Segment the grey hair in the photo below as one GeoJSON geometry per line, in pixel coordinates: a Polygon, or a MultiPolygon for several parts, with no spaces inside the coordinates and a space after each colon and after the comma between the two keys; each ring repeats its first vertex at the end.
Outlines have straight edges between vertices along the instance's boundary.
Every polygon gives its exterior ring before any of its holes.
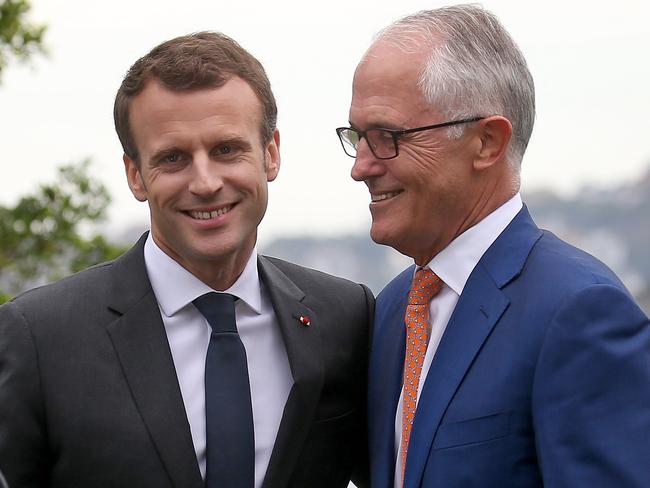
{"type": "MultiPolygon", "coordinates": [[[[534,83],[523,55],[513,40],[495,16],[480,6],[465,4],[423,11],[407,16],[390,25],[377,35],[377,40],[387,41],[406,52],[419,52],[426,48],[428,57],[422,69],[418,85],[426,102],[453,118],[464,118],[479,115],[502,115],[510,121],[513,127],[513,134],[507,152],[508,162],[514,167],[519,167],[532,132],[535,115],[534,83]]],[[[461,137],[463,126],[451,127],[449,134],[453,137],[461,137]]]]}

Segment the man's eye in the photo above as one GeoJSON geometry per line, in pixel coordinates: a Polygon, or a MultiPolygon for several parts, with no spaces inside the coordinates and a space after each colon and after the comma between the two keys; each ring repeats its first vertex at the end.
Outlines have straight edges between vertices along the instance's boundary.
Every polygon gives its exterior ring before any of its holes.
{"type": "Polygon", "coordinates": [[[388,131],[383,130],[379,129],[367,130],[367,139],[369,143],[373,148],[383,147],[393,144],[393,139],[392,134],[388,131]]]}
{"type": "Polygon", "coordinates": [[[381,142],[386,142],[388,141],[392,142],[392,135],[390,132],[382,130],[377,130],[374,135],[375,135],[377,139],[383,141],[381,142]]]}
{"type": "Polygon", "coordinates": [[[223,144],[215,147],[214,153],[216,157],[222,157],[226,156],[233,157],[237,155],[240,151],[240,147],[235,144],[223,144]]]}
{"type": "Polygon", "coordinates": [[[161,158],[161,161],[167,163],[175,163],[180,161],[181,157],[182,156],[178,153],[169,153],[161,158]]]}

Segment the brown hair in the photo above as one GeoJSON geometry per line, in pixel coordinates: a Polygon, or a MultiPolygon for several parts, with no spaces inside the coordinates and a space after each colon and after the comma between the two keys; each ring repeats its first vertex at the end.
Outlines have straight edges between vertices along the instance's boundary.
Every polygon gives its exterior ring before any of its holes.
{"type": "Polygon", "coordinates": [[[223,34],[215,32],[199,32],[165,41],[134,63],[128,71],[117,93],[114,106],[114,120],[117,133],[125,154],[137,163],[139,156],[133,137],[129,121],[130,101],[143,90],[148,81],[155,79],[168,89],[180,91],[204,88],[217,88],[223,86],[232,76],[238,76],[249,84],[262,104],[261,137],[264,144],[271,140],[277,119],[277,109],[274,96],[264,69],[260,62],[231,38],[223,34]]]}

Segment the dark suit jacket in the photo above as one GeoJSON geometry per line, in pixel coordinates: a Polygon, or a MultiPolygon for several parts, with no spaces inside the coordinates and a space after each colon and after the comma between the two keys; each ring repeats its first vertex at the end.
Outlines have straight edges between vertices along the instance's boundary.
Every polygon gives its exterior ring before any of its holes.
{"type": "MultiPolygon", "coordinates": [[[[410,441],[405,478],[405,488],[608,487],[650,487],[650,324],[618,279],[601,262],[535,227],[525,207],[491,246],[474,269],[460,297],[434,357],[420,397],[410,441]]],[[[390,283],[378,297],[368,385],[372,488],[392,488],[395,462],[394,424],[403,368],[405,331],[403,318],[413,270],[412,266],[390,283]]]]}
{"type": "MultiPolygon", "coordinates": [[[[73,488],[199,488],[203,486],[168,342],[154,294],[147,277],[143,257],[143,240],[115,262],[99,265],[48,286],[33,290],[0,307],[0,466],[12,488],[42,487],[73,488]]],[[[365,394],[369,329],[374,299],[364,286],[271,258],[259,257],[259,272],[271,299],[286,346],[294,383],[289,395],[264,482],[264,488],[346,487],[353,469],[366,449],[365,394]],[[306,327],[299,322],[300,315],[310,316],[311,325],[306,327]]]]}

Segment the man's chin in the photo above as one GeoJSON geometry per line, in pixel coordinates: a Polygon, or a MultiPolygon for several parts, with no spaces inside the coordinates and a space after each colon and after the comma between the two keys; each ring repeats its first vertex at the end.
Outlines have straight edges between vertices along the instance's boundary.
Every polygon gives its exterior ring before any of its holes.
{"type": "Polygon", "coordinates": [[[395,242],[394,235],[386,229],[373,223],[370,230],[370,236],[373,241],[377,244],[389,246],[394,247],[395,242]]]}
{"type": "Polygon", "coordinates": [[[390,247],[402,254],[409,257],[413,257],[411,253],[412,248],[407,245],[409,243],[403,238],[405,237],[404,232],[401,232],[396,229],[386,229],[388,228],[378,226],[373,223],[370,232],[370,237],[376,244],[383,245],[390,247]]]}

